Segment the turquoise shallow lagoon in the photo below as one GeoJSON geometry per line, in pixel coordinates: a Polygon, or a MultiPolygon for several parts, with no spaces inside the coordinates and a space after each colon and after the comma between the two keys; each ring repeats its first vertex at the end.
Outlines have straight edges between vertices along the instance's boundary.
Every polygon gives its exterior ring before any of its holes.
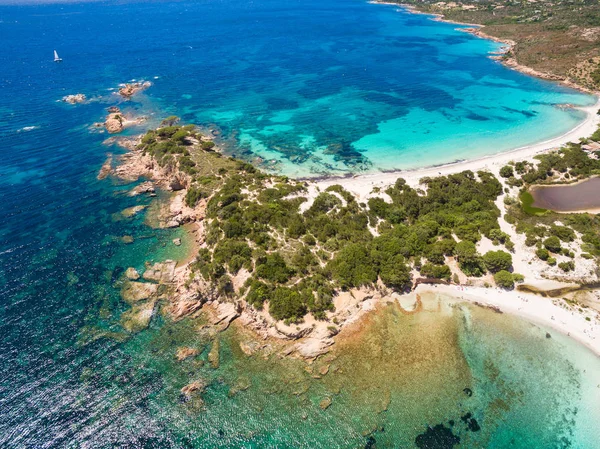
{"type": "MultiPolygon", "coordinates": [[[[132,101],[118,104],[128,114],[149,116],[145,126],[153,126],[170,113],[218,131],[227,151],[271,169],[304,176],[423,166],[494,153],[560,135],[583,119],[579,113],[555,107],[560,104],[592,105],[593,98],[510,71],[486,57],[497,45],[455,30],[455,26],[404,13],[399,8],[353,0],[236,2],[210,1],[92,3],[37,6],[0,6],[0,156],[0,448],[397,448],[404,447],[577,448],[599,448],[600,360],[574,342],[512,317],[462,305],[435,307],[415,315],[404,315],[394,306],[378,311],[346,338],[333,355],[311,367],[270,354],[267,348],[248,358],[238,344],[253,338],[233,328],[220,335],[221,365],[215,370],[206,362],[214,335],[201,331],[202,317],[171,324],[158,310],[147,330],[131,335],[121,327],[120,316],[129,307],[119,298],[118,282],[127,266],[143,268],[145,263],[186,256],[186,236],[182,230],[156,230],[146,224],[150,210],[125,220],[118,212],[131,206],[152,204],[152,198],[127,196],[130,186],[95,178],[108,152],[119,151],[102,143],[109,136],[89,129],[104,117],[107,107],[119,102],[111,89],[130,79],[149,79],[154,85],[132,101]],[[201,378],[207,385],[204,393],[188,403],[181,399],[180,387],[201,378]],[[176,363],[175,348],[186,345],[199,349],[198,357],[176,363]],[[80,92],[94,100],[74,107],[57,101],[63,96],[80,92]],[[65,61],[60,65],[50,60],[55,47],[65,61]],[[182,236],[185,245],[176,248],[171,240],[182,236]],[[324,411],[319,404],[328,397],[332,404],[324,411]]],[[[140,126],[125,133],[143,132],[140,126]]]]}

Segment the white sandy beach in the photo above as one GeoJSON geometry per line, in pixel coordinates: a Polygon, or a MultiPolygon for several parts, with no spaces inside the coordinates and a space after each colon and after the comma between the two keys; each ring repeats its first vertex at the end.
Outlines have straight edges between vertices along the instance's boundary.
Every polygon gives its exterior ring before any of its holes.
{"type": "Polygon", "coordinates": [[[551,328],[574,339],[587,347],[600,357],[600,325],[592,317],[590,322],[585,319],[586,315],[560,306],[561,300],[546,298],[537,295],[514,291],[507,291],[496,288],[470,287],[443,285],[434,286],[420,285],[414,290],[418,293],[430,292],[443,294],[486,305],[497,307],[503,312],[520,316],[535,324],[551,328]]]}

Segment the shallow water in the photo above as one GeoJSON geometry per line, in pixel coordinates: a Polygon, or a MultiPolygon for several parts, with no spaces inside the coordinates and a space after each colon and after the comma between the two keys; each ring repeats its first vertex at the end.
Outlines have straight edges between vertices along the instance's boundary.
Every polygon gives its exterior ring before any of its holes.
{"type": "MultiPolygon", "coordinates": [[[[393,306],[370,318],[361,332],[346,340],[328,374],[316,380],[301,362],[242,355],[237,340],[250,338],[231,330],[221,336],[221,367],[215,371],[205,363],[211,339],[198,333],[202,319],[171,323],[158,312],[146,331],[129,336],[120,325],[120,314],[129,307],[118,298],[118,279],[129,265],[142,270],[146,262],[185,257],[187,244],[176,248],[171,239],[188,236],[181,230],[156,230],[145,225],[149,210],[127,220],[118,215],[124,208],[152,202],[148,197],[131,198],[125,194],[132,187],[95,179],[107,153],[119,150],[101,144],[107,135],[89,131],[89,126],[104,117],[106,107],[117,102],[108,90],[131,78],[149,78],[155,85],[134,101],[120,105],[127,113],[148,115],[151,127],[169,113],[222,130],[224,145],[237,154],[239,141],[254,142],[299,161],[311,154],[306,165],[284,164],[290,173],[322,172],[312,155],[319,155],[340,170],[421,165],[464,157],[473,148],[452,143],[450,129],[469,134],[468,145],[494,134],[513,146],[548,137],[540,135],[539,120],[558,133],[574,125],[580,117],[550,106],[555,103],[590,103],[588,97],[506,70],[484,57],[496,45],[453,31],[454,27],[399,12],[395,8],[352,1],[235,3],[221,2],[135,3],[0,7],[0,32],[4,44],[0,59],[0,399],[0,447],[144,447],[411,447],[428,426],[445,425],[467,447],[533,447],[595,447],[597,440],[598,358],[558,335],[546,341],[544,331],[523,322],[475,309],[446,309],[406,317],[393,306]],[[209,384],[203,396],[182,404],[179,389],[199,377],[209,384]],[[103,97],[86,105],[70,106],[56,102],[64,95],[78,92],[103,97]],[[173,357],[176,346],[192,345],[204,352],[196,359],[177,364],[173,357]],[[473,433],[460,418],[470,411],[482,428],[473,433]],[[411,144],[392,154],[383,140],[411,144]],[[336,144],[339,151],[323,156],[319,147],[336,144]],[[65,61],[60,65],[50,62],[55,47],[65,61]],[[324,412],[318,404],[327,396],[333,401],[324,412]],[[439,153],[432,144],[440,139],[445,143],[439,153]],[[302,152],[295,149],[299,139],[306,143],[302,152]],[[389,135],[376,133],[390,125],[389,135]],[[121,237],[133,236],[129,245],[121,237]]],[[[502,148],[486,145],[477,148],[491,152],[502,148]]]]}

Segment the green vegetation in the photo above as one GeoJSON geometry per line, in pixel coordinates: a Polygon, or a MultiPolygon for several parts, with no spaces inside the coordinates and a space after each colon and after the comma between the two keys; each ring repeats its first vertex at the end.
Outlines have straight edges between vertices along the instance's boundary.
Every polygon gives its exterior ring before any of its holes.
{"type": "Polygon", "coordinates": [[[497,286],[506,289],[510,289],[514,288],[514,280],[513,275],[509,272],[505,270],[501,270],[494,275],[494,280],[497,286]]]}
{"type": "MultiPolygon", "coordinates": [[[[351,194],[338,185],[331,186],[317,195],[307,207],[300,207],[307,201],[305,183],[263,173],[248,163],[221,155],[194,127],[168,123],[163,127],[147,133],[141,141],[140,149],[155,158],[158,164],[168,170],[184,173],[186,189],[185,202],[187,206],[204,208],[205,242],[192,266],[193,277],[201,280],[219,296],[244,299],[256,309],[266,308],[275,319],[297,324],[309,312],[317,319],[324,319],[332,309],[335,292],[362,287],[384,286],[391,291],[401,292],[411,288],[413,268],[426,278],[459,281],[446,262],[453,257],[464,274],[477,278],[491,272],[498,286],[509,289],[524,278],[512,273],[512,255],[503,249],[479,255],[476,244],[484,236],[511,252],[514,244],[498,225],[500,213],[494,202],[503,191],[501,183],[490,173],[466,171],[452,175],[421,179],[423,190],[413,189],[401,178],[383,192],[359,204],[351,194]]],[[[537,256],[551,265],[557,263],[555,255],[575,256],[565,247],[575,241],[579,232],[589,258],[600,256],[600,218],[587,215],[563,215],[559,224],[551,211],[532,214],[525,189],[520,201],[508,198],[506,220],[515,224],[517,232],[526,234],[526,244],[536,249],[537,256]]],[[[523,183],[548,181],[562,172],[547,166],[542,171],[533,164],[517,162],[504,171],[503,176],[523,183]]],[[[588,173],[589,166],[575,148],[559,154],[559,159],[542,157],[539,163],[566,164],[563,172],[588,173]]],[[[566,272],[575,269],[571,260],[558,265],[566,272]]]]}
{"type": "Polygon", "coordinates": [[[509,253],[502,251],[489,251],[483,256],[483,260],[487,269],[492,273],[496,273],[503,270],[506,271],[510,270],[512,267],[512,257],[509,253]]]}
{"type": "Polygon", "coordinates": [[[527,191],[522,191],[519,197],[524,212],[530,215],[542,215],[547,212],[546,210],[541,208],[533,207],[534,199],[532,195],[527,191]]]}

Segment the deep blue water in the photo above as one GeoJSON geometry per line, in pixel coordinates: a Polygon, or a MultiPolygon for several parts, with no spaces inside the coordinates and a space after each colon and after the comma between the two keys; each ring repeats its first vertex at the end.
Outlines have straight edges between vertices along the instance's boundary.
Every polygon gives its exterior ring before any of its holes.
{"type": "MultiPolygon", "coordinates": [[[[395,7],[372,5],[356,0],[232,2],[228,1],[101,3],[35,6],[0,6],[0,214],[0,447],[231,447],[302,446],[302,425],[271,431],[278,421],[268,414],[260,431],[236,429],[256,412],[238,404],[202,418],[179,412],[176,393],[190,374],[172,366],[171,335],[162,335],[162,318],[157,315],[150,329],[122,342],[118,316],[126,308],[113,285],[127,266],[143,267],[144,262],[180,256],[170,242],[182,232],[157,230],[144,225],[144,215],[128,220],[114,220],[117,213],[128,206],[150,203],[149,198],[130,198],[124,194],[130,187],[95,178],[108,152],[116,150],[101,143],[109,136],[89,130],[92,124],[103,119],[106,107],[119,103],[112,91],[119,83],[134,79],[149,79],[154,85],[132,102],[119,104],[126,113],[148,115],[147,127],[174,113],[185,121],[219,128],[229,151],[256,161],[256,156],[283,161],[276,166],[289,173],[307,174],[427,165],[504,150],[562,133],[576,124],[582,115],[555,108],[558,103],[591,104],[592,98],[509,71],[485,57],[497,45],[454,31],[454,26],[399,12],[395,7]],[[71,107],[58,101],[65,95],[82,92],[95,101],[71,107]],[[64,63],[52,63],[53,50],[58,49],[64,63]],[[120,237],[132,235],[135,243],[126,246],[120,237]],[[214,421],[229,429],[224,438],[214,421]],[[97,338],[104,332],[114,332],[113,338],[97,338]]],[[[354,447],[365,439],[359,424],[343,414],[338,420],[313,418],[312,445],[329,441],[329,447],[354,447]]],[[[213,392],[215,404],[227,397],[216,374],[213,392]]],[[[555,434],[537,425],[536,432],[549,438],[555,434]]],[[[558,384],[565,389],[571,377],[558,384]]]]}

